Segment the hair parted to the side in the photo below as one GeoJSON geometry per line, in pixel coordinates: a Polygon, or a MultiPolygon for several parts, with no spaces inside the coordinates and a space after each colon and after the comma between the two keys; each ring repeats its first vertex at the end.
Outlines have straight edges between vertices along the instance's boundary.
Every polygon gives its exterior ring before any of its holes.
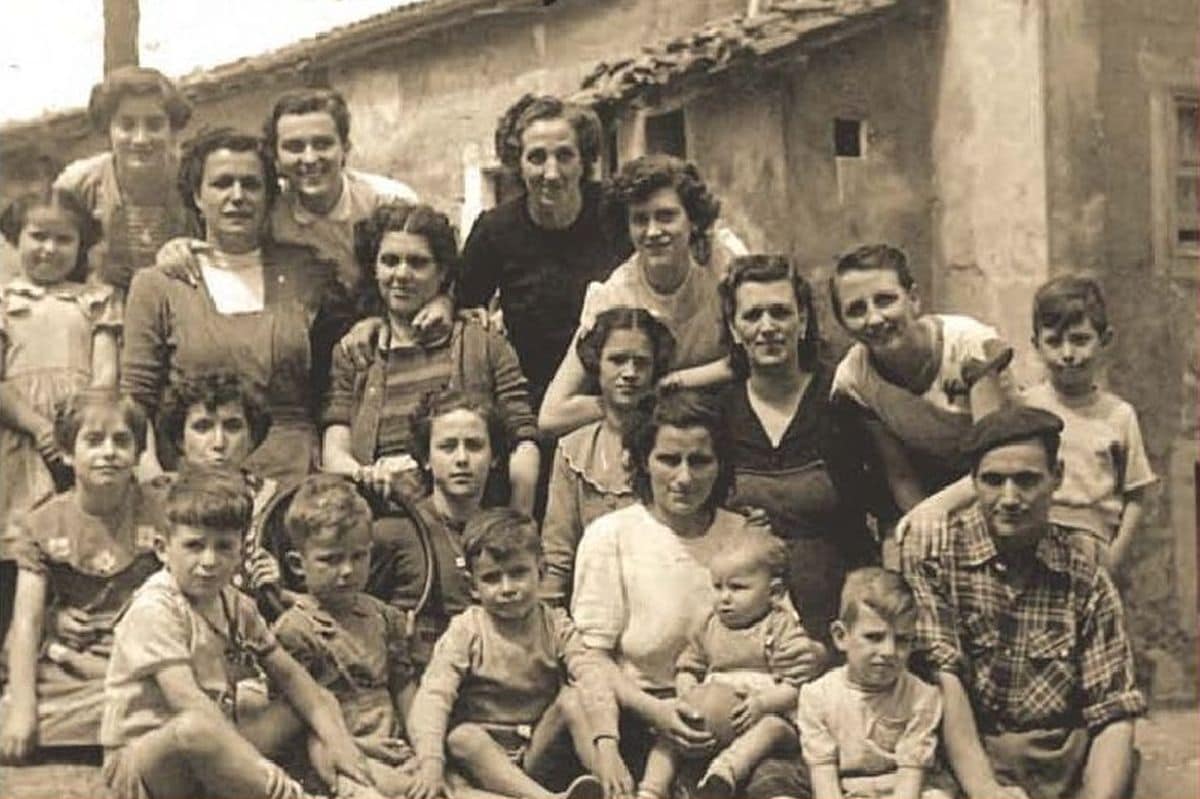
{"type": "Polygon", "coordinates": [[[700,263],[707,263],[711,252],[709,234],[720,213],[720,202],[710,190],[693,163],[665,154],[642,155],[626,163],[606,186],[601,212],[609,237],[622,249],[628,251],[634,249],[629,234],[629,214],[631,205],[644,202],[660,189],[675,190],[692,226],[691,239],[693,254],[700,263]]]}
{"type": "Polygon", "coordinates": [[[41,190],[25,193],[13,199],[0,214],[0,232],[12,247],[18,248],[21,230],[25,227],[30,212],[40,208],[51,208],[62,212],[70,217],[79,237],[79,247],[74,268],[67,278],[70,282],[86,282],[88,271],[88,251],[102,239],[101,224],[73,193],[48,186],[41,190]]]}
{"type": "Polygon", "coordinates": [[[737,377],[745,379],[750,370],[746,354],[743,348],[734,344],[729,331],[737,312],[737,289],[745,283],[767,283],[785,280],[790,282],[794,299],[799,310],[806,314],[806,322],[798,348],[798,364],[802,369],[811,370],[816,367],[821,351],[821,342],[817,314],[813,301],[812,285],[799,271],[787,255],[753,254],[736,257],[730,261],[728,273],[719,285],[725,327],[723,331],[729,345],[732,369],[737,377]]]}
{"type": "Polygon", "coordinates": [[[514,174],[520,174],[520,163],[523,153],[522,137],[526,129],[537,120],[565,119],[575,133],[576,143],[584,167],[583,179],[588,180],[593,177],[601,146],[602,126],[598,117],[590,108],[563,100],[550,95],[525,94],[506,110],[497,123],[495,134],[495,148],[502,165],[514,174]]]}
{"type": "Polygon", "coordinates": [[[643,331],[651,344],[653,361],[652,380],[656,382],[669,371],[675,349],[675,340],[668,328],[645,309],[626,306],[618,306],[599,312],[591,328],[577,340],[576,351],[587,374],[595,377],[599,375],[601,355],[610,335],[617,330],[643,331]]]}
{"type": "Polygon", "coordinates": [[[202,184],[208,156],[219,150],[227,150],[231,152],[249,152],[256,155],[262,167],[265,192],[268,208],[279,193],[278,177],[273,160],[261,138],[229,127],[219,127],[202,131],[183,144],[177,187],[184,206],[191,219],[196,236],[204,236],[205,222],[195,201],[195,196],[202,184]]]}
{"type": "Polygon", "coordinates": [[[78,435],[89,413],[96,411],[115,412],[119,414],[133,435],[137,451],[140,456],[146,445],[148,424],[146,414],[139,404],[114,388],[85,388],[71,395],[56,405],[53,425],[55,442],[63,452],[72,452],[78,435]]]}
{"type": "Polygon", "coordinates": [[[271,423],[271,418],[264,399],[258,390],[234,370],[217,370],[208,372],[185,374],[167,385],[159,411],[157,431],[181,449],[186,420],[189,412],[198,403],[211,413],[223,404],[236,403],[242,407],[251,436],[251,448],[257,448],[265,439],[271,423]]]}
{"type": "Polygon", "coordinates": [[[907,255],[898,247],[884,243],[875,243],[860,246],[838,258],[828,284],[833,313],[839,322],[844,324],[837,287],[837,278],[848,272],[881,270],[894,272],[901,287],[906,291],[911,290],[915,284],[908,262],[907,255]]]}
{"type": "Polygon", "coordinates": [[[734,483],[734,469],[730,454],[733,450],[732,438],[720,406],[713,396],[697,390],[673,390],[660,393],[649,407],[640,408],[623,437],[623,444],[630,456],[632,468],[631,485],[639,499],[649,507],[653,502],[648,465],[660,431],[663,427],[687,428],[700,427],[708,432],[718,464],[718,473],[709,497],[704,504],[705,510],[713,510],[727,500],[734,483]]]}
{"type": "Polygon", "coordinates": [[[1033,304],[1033,330],[1035,337],[1043,328],[1061,334],[1069,327],[1084,321],[1089,321],[1097,333],[1104,335],[1109,328],[1106,303],[1099,281],[1085,275],[1065,275],[1047,281],[1036,291],[1033,304]]]}
{"type": "Polygon", "coordinates": [[[94,85],[91,91],[87,108],[88,118],[94,130],[107,135],[110,124],[122,100],[129,96],[153,96],[161,102],[170,127],[174,131],[179,131],[187,125],[192,113],[192,105],[167,77],[156,69],[134,66],[125,66],[113,70],[99,83],[94,85]]]}
{"type": "Polygon", "coordinates": [[[422,399],[410,417],[410,424],[414,454],[422,464],[428,465],[431,443],[432,427],[437,418],[458,410],[465,410],[476,414],[484,421],[489,437],[494,463],[507,461],[509,444],[506,425],[503,415],[494,403],[484,395],[455,388],[447,388],[440,391],[429,392],[422,399]]]}
{"type": "Polygon", "coordinates": [[[296,491],[285,514],[284,525],[292,545],[297,550],[303,550],[309,540],[319,535],[330,532],[339,538],[350,532],[364,528],[369,531],[373,516],[369,505],[351,481],[340,475],[328,474],[316,474],[305,478],[296,491]]]}
{"type": "Polygon", "coordinates": [[[303,88],[286,92],[279,96],[263,124],[263,138],[271,154],[275,154],[278,144],[278,120],[285,115],[298,115],[323,112],[329,114],[334,122],[343,150],[350,151],[350,113],[346,102],[342,94],[336,90],[324,88],[303,88]]]}
{"type": "Polygon", "coordinates": [[[527,515],[508,507],[498,507],[479,511],[465,524],[462,539],[467,571],[472,571],[479,558],[485,553],[500,563],[518,553],[528,553],[540,558],[542,554],[542,545],[536,522],[527,515]]]}
{"type": "Polygon", "coordinates": [[[377,207],[370,217],[354,224],[354,249],[356,260],[362,268],[359,303],[363,312],[374,315],[382,313],[384,307],[376,281],[377,258],[385,235],[390,232],[402,232],[422,237],[426,241],[441,273],[441,283],[444,290],[457,279],[460,261],[455,228],[447,216],[427,204],[419,203],[415,204],[402,200],[391,200],[377,207]]]}
{"type": "Polygon", "coordinates": [[[249,528],[253,513],[253,494],[242,471],[226,467],[196,466],[180,471],[168,490],[165,505],[166,516],[172,532],[177,525],[223,531],[244,531],[249,528]]]}
{"type": "Polygon", "coordinates": [[[876,566],[868,566],[851,571],[846,577],[841,594],[839,613],[839,619],[848,629],[854,625],[862,606],[868,607],[890,625],[917,612],[916,600],[911,588],[900,573],[876,566]]]}

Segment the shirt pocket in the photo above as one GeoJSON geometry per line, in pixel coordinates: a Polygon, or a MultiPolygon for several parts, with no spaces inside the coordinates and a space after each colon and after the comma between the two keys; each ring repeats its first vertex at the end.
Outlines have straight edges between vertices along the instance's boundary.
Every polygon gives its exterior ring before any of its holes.
{"type": "Polygon", "coordinates": [[[996,624],[993,620],[983,614],[973,613],[964,618],[960,635],[963,649],[973,660],[989,658],[997,651],[999,643],[999,635],[996,624]]]}
{"type": "Polygon", "coordinates": [[[890,754],[894,754],[897,745],[902,737],[907,725],[907,719],[884,716],[879,716],[873,722],[867,738],[882,750],[890,754]]]}
{"type": "Polygon", "coordinates": [[[1079,681],[1074,650],[1074,637],[1071,627],[1066,624],[1052,624],[1030,632],[1027,643],[1027,661],[1023,664],[1025,673],[1019,690],[1015,692],[1013,698],[1017,705],[1017,715],[1025,714],[1027,723],[1049,723],[1068,712],[1079,681]]]}

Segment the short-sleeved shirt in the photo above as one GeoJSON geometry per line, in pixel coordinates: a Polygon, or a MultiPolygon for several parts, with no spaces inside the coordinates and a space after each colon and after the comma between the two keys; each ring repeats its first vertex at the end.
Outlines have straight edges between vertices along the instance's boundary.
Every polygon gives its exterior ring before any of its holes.
{"type": "Polygon", "coordinates": [[[942,708],[940,690],[905,671],[889,689],[871,690],[855,684],[844,665],[801,687],[797,718],[804,758],[809,767],[835,764],[845,791],[854,794],[855,780],[893,773],[899,768],[929,768],[933,763],[942,708]]]}
{"type": "Polygon", "coordinates": [[[497,625],[484,608],[475,605],[452,619],[449,626],[437,644],[414,700],[407,726],[418,758],[441,757],[447,728],[454,723],[469,722],[533,726],[555,700],[568,675],[581,684],[581,697],[587,710],[597,711],[589,716],[595,734],[616,734],[616,704],[602,675],[603,660],[588,651],[566,611],[539,602],[524,633],[514,634],[497,625]]]}
{"type": "Polygon", "coordinates": [[[215,612],[203,614],[193,606],[166,568],[146,580],[117,624],[105,684],[106,704],[101,726],[101,745],[116,748],[166,723],[176,715],[157,684],[156,674],[166,667],[189,665],[200,689],[229,715],[237,699],[232,694],[238,678],[249,677],[249,658],[263,658],[277,646],[276,639],[257,610],[252,599],[230,587],[223,588],[215,612]]]}
{"type": "Polygon", "coordinates": [[[997,551],[980,506],[975,504],[951,517],[951,547],[937,557],[925,557],[928,543],[920,533],[904,539],[902,558],[905,575],[918,601],[917,662],[932,672],[945,671],[957,674],[970,698],[981,734],[1055,727],[1083,727],[1096,729],[1112,721],[1142,714],[1146,703],[1136,686],[1132,655],[1118,595],[1106,571],[1083,550],[1072,545],[1070,531],[1051,525],[1037,544],[1026,573],[997,551]]]}
{"type": "Polygon", "coordinates": [[[638,258],[635,254],[614,270],[606,281],[589,285],[580,316],[578,335],[583,336],[594,326],[596,318],[603,311],[622,306],[644,309],[665,325],[673,335],[676,345],[671,369],[680,369],[703,365],[720,359],[729,354],[723,334],[724,324],[716,272],[692,262],[682,285],[670,294],[660,293],[649,284],[638,258]]]}
{"type": "Polygon", "coordinates": [[[1112,542],[1118,529],[1126,493],[1154,483],[1157,479],[1147,459],[1136,412],[1130,404],[1108,391],[1096,390],[1077,400],[1061,396],[1048,381],[1028,389],[1023,396],[1025,404],[1055,413],[1064,421],[1059,455],[1064,467],[1063,481],[1053,497],[1050,520],[1062,526],[1085,530],[1105,543],[1112,542]]]}
{"type": "Polygon", "coordinates": [[[966,473],[968,466],[959,447],[972,422],[969,382],[964,376],[964,367],[968,373],[984,364],[1005,362],[1004,354],[1012,351],[993,328],[968,317],[953,315],[930,315],[921,318],[933,321],[935,334],[934,349],[940,353],[936,373],[923,393],[917,394],[906,387],[892,382],[879,372],[866,346],[860,342],[854,344],[839,363],[833,378],[832,394],[846,396],[898,438],[910,454],[927,490],[932,492],[966,473]]]}
{"type": "Polygon", "coordinates": [[[90,376],[92,365],[92,340],[98,330],[120,331],[123,323],[121,305],[111,286],[100,284],[64,283],[48,286],[36,284],[20,275],[0,289],[0,347],[4,353],[3,378],[8,379],[24,374],[47,370],[67,370],[90,376]]]}
{"type": "Polygon", "coordinates": [[[764,617],[748,627],[735,629],[725,626],[713,610],[690,634],[686,645],[676,660],[677,671],[690,673],[702,679],[725,673],[742,672],[759,672],[771,678],[798,686],[801,681],[788,680],[775,661],[775,654],[781,650],[790,651],[797,641],[808,644],[815,650],[822,647],[811,640],[794,613],[780,606],[773,606],[764,617]]]}
{"type": "Polygon", "coordinates": [[[341,706],[349,731],[356,737],[394,737],[401,731],[389,688],[411,679],[412,666],[409,658],[404,616],[401,611],[367,594],[358,594],[351,607],[335,615],[306,597],[279,617],[272,629],[279,642],[308,672],[318,683],[332,692],[341,706]]]}

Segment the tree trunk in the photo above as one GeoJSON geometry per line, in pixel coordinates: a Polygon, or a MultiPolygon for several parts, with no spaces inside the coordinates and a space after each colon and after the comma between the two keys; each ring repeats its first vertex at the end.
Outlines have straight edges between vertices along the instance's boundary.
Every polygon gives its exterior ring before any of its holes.
{"type": "Polygon", "coordinates": [[[120,66],[136,66],[139,62],[138,52],[139,0],[103,0],[104,30],[104,73],[107,74],[120,66]]]}

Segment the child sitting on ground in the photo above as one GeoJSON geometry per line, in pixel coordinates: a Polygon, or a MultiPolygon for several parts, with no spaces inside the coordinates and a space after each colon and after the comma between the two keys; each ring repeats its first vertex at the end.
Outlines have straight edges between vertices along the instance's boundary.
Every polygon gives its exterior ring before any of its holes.
{"type": "Polygon", "coordinates": [[[478,602],[453,618],[435,647],[412,706],[408,728],[419,763],[412,799],[431,799],[445,795],[444,768],[448,753],[482,789],[526,799],[544,799],[555,796],[526,772],[536,772],[540,754],[565,723],[584,766],[602,777],[578,777],[564,794],[573,799],[606,795],[605,786],[618,786],[617,770],[624,769],[616,752],[617,711],[602,658],[592,659],[566,613],[537,599],[542,570],[541,543],[535,522],[517,511],[499,508],[480,512],[467,523],[463,536],[464,556],[478,602]],[[563,685],[564,670],[576,681],[572,689],[563,685]]]}
{"type": "Polygon", "coordinates": [[[842,592],[839,617],[831,626],[835,646],[846,656],[846,663],[801,688],[797,717],[804,758],[809,767],[814,799],[841,799],[847,797],[906,799],[948,799],[948,794],[937,788],[922,786],[933,762],[941,713],[941,692],[908,672],[906,663],[915,637],[917,607],[911,590],[899,573],[872,566],[849,573],[842,592]]]}
{"type": "Polygon", "coordinates": [[[369,573],[372,515],[369,507],[350,481],[337,475],[313,475],[302,483],[288,506],[284,523],[293,548],[285,555],[293,572],[304,577],[307,594],[279,618],[273,630],[280,643],[315,679],[335,695],[347,725],[368,762],[377,789],[386,796],[405,795],[411,782],[412,751],[401,737],[401,718],[414,690],[403,612],[363,592],[369,573]]]}
{"type": "Polygon", "coordinates": [[[250,796],[286,799],[304,796],[301,786],[265,755],[282,751],[296,734],[307,728],[313,765],[328,784],[337,785],[339,774],[369,785],[369,771],[344,723],[339,706],[278,643],[250,599],[229,584],[241,564],[242,542],[254,505],[241,473],[200,467],[181,474],[166,496],[167,530],[156,538],[155,549],[164,566],[139,588],[117,625],[106,680],[106,703],[100,735],[105,751],[103,774],[108,785],[120,797],[206,796],[239,799],[250,796]],[[238,711],[237,680],[260,667],[281,696],[250,717],[238,711]]]}
{"type": "MultiPolygon", "coordinates": [[[[689,692],[701,683],[720,683],[734,688],[740,699],[729,716],[735,738],[712,759],[697,788],[699,797],[730,797],[760,761],[778,749],[796,749],[798,734],[790,719],[796,706],[799,684],[784,681],[774,668],[773,654],[800,640],[811,646],[817,664],[824,660],[825,647],[808,636],[786,596],[788,557],[786,543],[763,531],[750,531],[714,557],[708,566],[716,596],[714,608],[692,634],[676,662],[676,695],[687,701],[689,692]]],[[[669,797],[678,766],[678,754],[665,740],[659,740],[649,754],[638,797],[669,797]]]]}

